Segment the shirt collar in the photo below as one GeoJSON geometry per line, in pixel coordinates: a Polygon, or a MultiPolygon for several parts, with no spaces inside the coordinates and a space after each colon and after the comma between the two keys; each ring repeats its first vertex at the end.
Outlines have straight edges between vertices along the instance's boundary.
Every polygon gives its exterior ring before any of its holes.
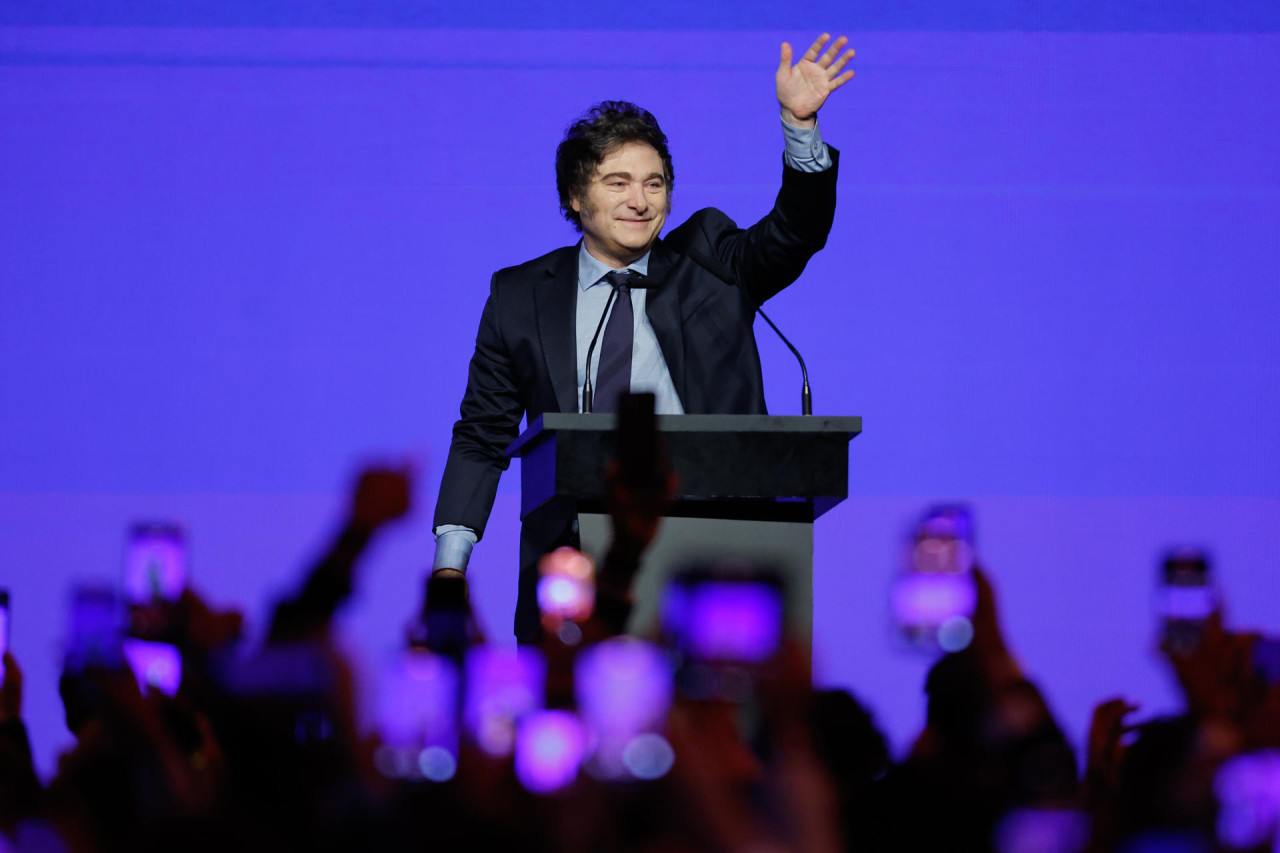
{"type": "MultiPolygon", "coordinates": [[[[584,241],[579,243],[578,271],[578,283],[581,291],[585,291],[596,284],[600,283],[601,279],[614,269],[596,259],[586,250],[584,241]]],[[[650,256],[651,252],[647,252],[626,268],[647,276],[650,256]]]]}

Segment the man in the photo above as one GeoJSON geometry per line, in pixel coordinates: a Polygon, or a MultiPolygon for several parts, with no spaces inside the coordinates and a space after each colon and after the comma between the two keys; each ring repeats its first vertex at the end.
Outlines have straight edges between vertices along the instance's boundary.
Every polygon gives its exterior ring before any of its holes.
{"type": "MultiPolygon", "coordinates": [[[[622,390],[653,391],[658,413],[765,413],[762,378],[752,327],[756,306],[798,278],[809,258],[824,245],[834,216],[837,152],[821,141],[815,115],[830,93],[854,76],[842,70],[854,52],[824,33],[794,66],[791,46],[784,42],[775,81],[786,143],[783,184],[772,212],[745,231],[718,210],[704,208],[660,240],[670,204],[674,175],[665,137],[650,113],[626,102],[600,103],[570,127],[556,153],[557,185],[564,215],[583,235],[582,242],[494,274],[481,320],[465,392],[437,502],[435,573],[464,573],[472,547],[483,532],[507,458],[503,450],[516,438],[522,415],[531,421],[544,412],[581,412],[590,341],[601,331],[591,366],[596,394],[593,411],[612,411],[622,390]]],[[[573,538],[563,523],[525,524],[522,530],[520,596],[516,619],[516,636],[530,640],[537,632],[536,563],[538,555],[573,538]]]]}

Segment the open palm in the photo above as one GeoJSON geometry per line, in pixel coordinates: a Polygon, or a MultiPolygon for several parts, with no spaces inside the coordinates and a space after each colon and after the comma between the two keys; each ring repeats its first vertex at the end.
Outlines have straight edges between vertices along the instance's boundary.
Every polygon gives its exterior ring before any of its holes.
{"type": "Polygon", "coordinates": [[[812,126],[817,112],[830,94],[854,76],[853,70],[841,72],[854,54],[854,49],[841,52],[848,40],[842,35],[823,50],[832,37],[825,33],[816,39],[799,61],[792,65],[793,54],[791,45],[786,42],[782,43],[780,61],[776,76],[777,97],[783,111],[783,118],[799,126],[812,126]]]}

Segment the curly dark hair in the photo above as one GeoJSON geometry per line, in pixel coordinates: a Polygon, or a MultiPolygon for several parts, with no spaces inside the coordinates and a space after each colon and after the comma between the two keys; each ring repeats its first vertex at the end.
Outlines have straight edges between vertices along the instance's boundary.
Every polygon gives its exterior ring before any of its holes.
{"type": "Polygon", "coordinates": [[[655,149],[663,163],[668,199],[674,184],[674,173],[667,138],[650,112],[630,102],[610,100],[594,105],[570,125],[556,151],[556,183],[563,215],[581,233],[581,216],[572,207],[572,200],[583,198],[599,164],[618,147],[631,142],[645,143],[655,149]]]}

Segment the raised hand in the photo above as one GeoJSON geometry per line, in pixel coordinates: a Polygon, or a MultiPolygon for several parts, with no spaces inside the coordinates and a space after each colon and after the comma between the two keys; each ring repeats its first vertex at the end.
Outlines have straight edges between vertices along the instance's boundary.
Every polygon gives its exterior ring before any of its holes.
{"type": "Polygon", "coordinates": [[[776,76],[776,90],[784,121],[799,127],[812,128],[816,123],[816,113],[830,94],[854,76],[853,70],[841,72],[854,54],[854,50],[841,51],[847,43],[847,38],[842,36],[827,46],[832,36],[825,33],[817,38],[797,63],[792,65],[793,54],[791,45],[786,42],[782,43],[780,61],[776,76]]]}
{"type": "Polygon", "coordinates": [[[356,525],[370,531],[406,515],[411,508],[413,474],[410,467],[400,468],[386,468],[372,467],[363,471],[359,478],[352,504],[351,519],[356,525]]]}

